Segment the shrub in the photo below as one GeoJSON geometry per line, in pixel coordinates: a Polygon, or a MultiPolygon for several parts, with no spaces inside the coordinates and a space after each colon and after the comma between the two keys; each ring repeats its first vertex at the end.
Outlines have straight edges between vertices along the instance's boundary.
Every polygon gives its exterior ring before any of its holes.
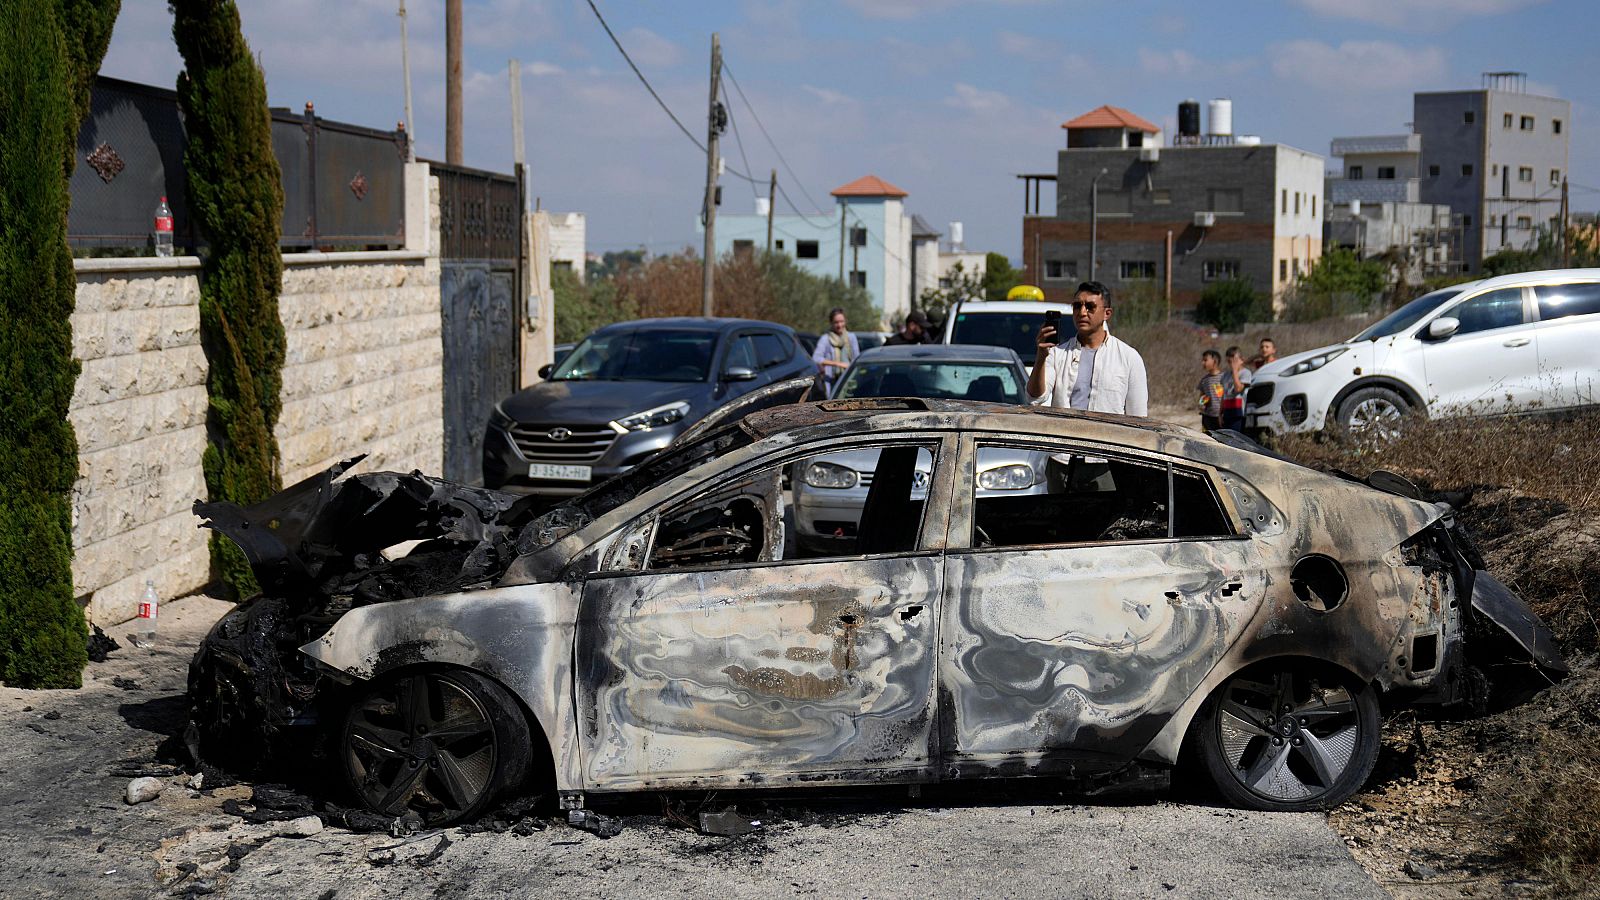
{"type": "MultiPolygon", "coordinates": [[[[208,361],[208,444],[202,460],[209,498],[246,505],[264,499],[279,490],[278,451],[273,430],[281,410],[281,376],[286,340],[278,309],[281,267],[278,245],[283,203],[279,168],[272,149],[264,79],[242,35],[238,11],[231,0],[172,0],[174,38],[186,65],[176,85],[187,134],[185,154],[189,206],[199,233],[210,246],[202,264],[199,305],[201,342],[208,361]]],[[[210,544],[214,576],[230,599],[249,595],[259,590],[245,557],[232,541],[213,533],[210,544]]]]}
{"type": "Polygon", "coordinates": [[[1212,325],[1222,332],[1236,332],[1248,322],[1270,322],[1272,318],[1272,308],[1269,298],[1257,292],[1250,281],[1243,279],[1232,279],[1226,281],[1214,282],[1206,287],[1196,308],[1195,315],[1198,320],[1212,325]]]}

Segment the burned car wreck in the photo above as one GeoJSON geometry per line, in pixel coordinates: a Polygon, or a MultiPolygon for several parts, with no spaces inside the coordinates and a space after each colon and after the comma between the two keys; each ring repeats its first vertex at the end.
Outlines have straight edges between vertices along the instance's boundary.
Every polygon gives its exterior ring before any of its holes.
{"type": "Polygon", "coordinates": [[[441,824],[478,815],[498,795],[530,783],[552,787],[569,810],[603,792],[1054,776],[1096,785],[1144,772],[1164,773],[1190,753],[1229,803],[1271,811],[1328,808],[1360,788],[1377,760],[1380,703],[1480,704],[1500,668],[1553,675],[1565,669],[1545,627],[1520,599],[1489,575],[1446,504],[1426,502],[1404,479],[1380,474],[1370,484],[1309,469],[1243,444],[1137,418],[960,401],[881,399],[810,403],[764,410],[665,450],[639,467],[537,516],[517,497],[412,475],[324,473],[251,508],[197,503],[196,512],[248,554],[264,592],[219,620],[191,666],[193,719],[206,755],[244,747],[253,759],[313,734],[353,794],[374,811],[441,824]],[[808,557],[796,546],[787,474],[811,458],[847,450],[878,454],[856,536],[808,557]]]}

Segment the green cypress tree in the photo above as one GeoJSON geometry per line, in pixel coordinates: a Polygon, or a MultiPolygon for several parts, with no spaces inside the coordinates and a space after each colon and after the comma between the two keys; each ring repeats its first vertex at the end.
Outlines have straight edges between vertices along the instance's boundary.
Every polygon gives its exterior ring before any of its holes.
{"type": "MultiPolygon", "coordinates": [[[[185,66],[176,84],[187,133],[185,160],[189,214],[209,248],[202,265],[199,304],[201,341],[208,360],[208,445],[202,461],[209,497],[245,505],[265,499],[279,489],[278,452],[273,430],[281,411],[281,374],[285,353],[285,336],[278,310],[281,270],[279,239],[283,201],[279,168],[272,150],[265,81],[242,34],[237,6],[229,0],[171,0],[174,37],[185,66]]],[[[230,599],[247,596],[259,590],[244,557],[233,542],[214,534],[210,543],[214,576],[230,599]]]]}
{"type": "Polygon", "coordinates": [[[88,86],[108,43],[118,3],[92,0],[7,0],[7,24],[0,32],[0,679],[17,687],[79,687],[86,658],[86,624],[73,590],[70,492],[77,473],[77,441],[67,416],[78,367],[72,355],[70,317],[75,301],[75,276],[67,241],[68,180],[73,166],[78,123],[87,107],[88,86]]]}

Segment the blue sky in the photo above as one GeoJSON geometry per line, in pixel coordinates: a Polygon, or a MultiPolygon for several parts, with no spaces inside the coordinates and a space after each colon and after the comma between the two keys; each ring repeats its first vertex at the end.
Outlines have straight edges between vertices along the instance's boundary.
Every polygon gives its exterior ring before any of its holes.
{"type": "MultiPolygon", "coordinates": [[[[1022,200],[1018,172],[1053,171],[1065,120],[1104,103],[1122,106],[1172,130],[1177,101],[1231,97],[1236,131],[1326,154],[1331,137],[1406,131],[1413,91],[1477,88],[1484,70],[1526,70],[1530,89],[1573,101],[1571,176],[1575,210],[1600,209],[1600,81],[1593,74],[1600,5],[1592,0],[1055,0],[635,0],[595,0],[635,61],[683,122],[703,140],[710,33],[719,31],[729,69],[797,177],[789,178],[737,93],[729,103],[746,155],[729,131],[722,144],[729,166],[764,176],[772,167],[803,212],[830,206],[829,189],[873,173],[909,191],[908,206],[940,230],[962,220],[968,247],[1020,256],[1022,200]]],[[[704,158],[656,106],[609,42],[584,0],[467,0],[465,7],[465,156],[469,165],[509,172],[513,151],[507,62],[520,60],[531,190],[547,209],[587,213],[591,251],[646,246],[660,254],[698,243],[693,226],[703,192],[704,158]]],[[[404,116],[396,0],[240,0],[245,33],[265,69],[270,103],[297,109],[310,99],[324,117],[387,128],[404,116]]],[[[409,0],[410,48],[419,156],[444,157],[444,0],[409,0]]],[[[103,74],[171,87],[180,67],[164,1],[124,0],[103,74]]],[[[752,186],[726,176],[723,213],[754,212],[752,186]]]]}

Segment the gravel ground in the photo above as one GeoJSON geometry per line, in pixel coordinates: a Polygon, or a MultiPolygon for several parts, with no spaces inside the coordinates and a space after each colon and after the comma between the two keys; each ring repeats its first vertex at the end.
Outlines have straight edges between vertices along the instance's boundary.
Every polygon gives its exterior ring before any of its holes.
{"type": "Polygon", "coordinates": [[[623,818],[623,832],[608,841],[546,817],[527,821],[518,833],[435,831],[401,837],[353,833],[316,822],[249,824],[221,809],[228,799],[249,801],[251,785],[191,790],[182,774],[159,775],[165,789],[156,800],[129,807],[123,799],[130,777],[154,762],[156,745],[183,727],[186,667],[196,642],[227,605],[197,596],[163,605],[162,642],[152,651],[125,646],[104,663],[89,665],[82,691],[0,690],[0,714],[9,725],[0,758],[0,897],[279,896],[289,898],[463,897],[499,894],[633,897],[684,895],[755,897],[813,894],[872,897],[977,896],[1380,898],[1387,896],[1355,861],[1323,816],[1249,813],[1146,796],[1097,803],[1060,795],[1046,783],[927,790],[919,800],[889,790],[830,797],[791,791],[753,801],[764,810],[759,832],[739,838],[711,837],[671,823],[655,795],[597,805],[623,818]]]}

